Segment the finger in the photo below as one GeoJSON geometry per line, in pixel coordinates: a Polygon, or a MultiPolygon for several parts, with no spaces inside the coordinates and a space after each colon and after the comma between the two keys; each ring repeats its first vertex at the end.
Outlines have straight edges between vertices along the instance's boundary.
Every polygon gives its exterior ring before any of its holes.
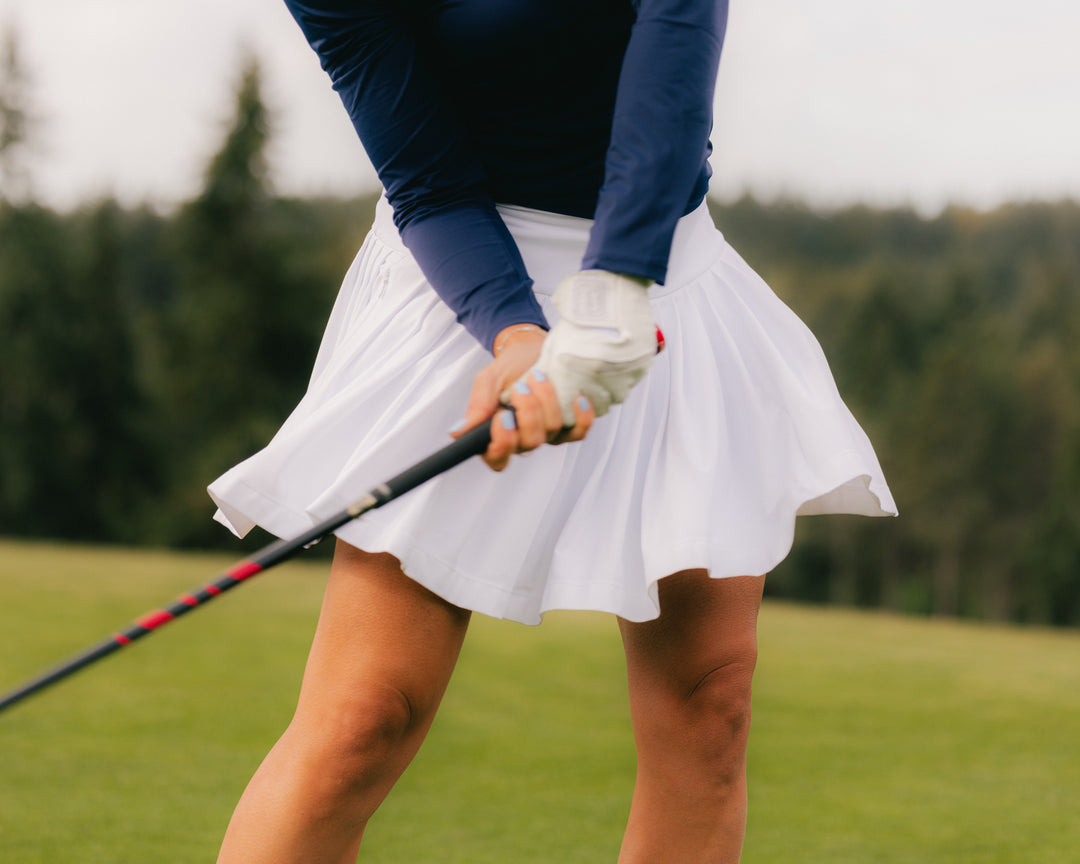
{"type": "Polygon", "coordinates": [[[526,380],[518,380],[511,389],[511,403],[515,409],[516,415],[518,440],[517,445],[518,452],[531,451],[547,441],[547,430],[544,424],[542,407],[538,398],[532,392],[526,380]]]}
{"type": "Polygon", "coordinates": [[[496,414],[491,421],[491,443],[482,458],[489,467],[497,471],[502,471],[508,464],[511,456],[516,450],[518,446],[518,436],[515,419],[514,412],[508,409],[504,409],[496,414]]]}
{"type": "Polygon", "coordinates": [[[583,440],[593,425],[596,415],[587,397],[580,395],[572,403],[575,420],[572,426],[565,426],[555,435],[549,439],[549,443],[555,445],[583,440]]]}
{"type": "Polygon", "coordinates": [[[530,387],[538,402],[547,439],[559,434],[565,426],[562,410],[555,389],[543,371],[535,367],[530,373],[527,379],[530,387]]]}
{"type": "MultiPolygon", "coordinates": [[[[612,398],[610,392],[596,382],[589,379],[582,379],[581,384],[581,393],[586,396],[596,417],[602,417],[607,413],[612,404],[612,398]]],[[[575,424],[576,422],[576,412],[575,414],[575,424]]]]}
{"type": "Polygon", "coordinates": [[[576,422],[574,426],[565,433],[565,442],[571,442],[584,440],[596,416],[591,404],[586,396],[581,395],[575,400],[574,409],[576,422]]]}
{"type": "Polygon", "coordinates": [[[456,438],[493,416],[498,407],[498,380],[489,365],[477,374],[474,380],[464,417],[451,429],[451,435],[456,438]]]}

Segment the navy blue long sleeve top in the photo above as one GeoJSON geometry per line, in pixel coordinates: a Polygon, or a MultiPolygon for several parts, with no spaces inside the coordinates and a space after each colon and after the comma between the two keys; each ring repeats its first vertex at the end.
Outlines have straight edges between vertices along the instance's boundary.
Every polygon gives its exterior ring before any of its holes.
{"type": "Polygon", "coordinates": [[[547,326],[516,245],[495,209],[496,202],[595,219],[582,266],[642,276],[663,283],[676,221],[703,200],[708,184],[713,91],[727,19],[726,0],[285,0],[338,92],[385,189],[401,236],[434,288],[470,332],[489,349],[500,329],[522,322],[547,326]]]}

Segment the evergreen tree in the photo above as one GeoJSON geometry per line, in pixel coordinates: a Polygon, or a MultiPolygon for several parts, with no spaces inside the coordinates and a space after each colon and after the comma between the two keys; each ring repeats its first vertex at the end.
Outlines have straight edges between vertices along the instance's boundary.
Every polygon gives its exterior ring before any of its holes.
{"type": "Polygon", "coordinates": [[[27,76],[23,67],[14,28],[9,25],[0,35],[0,202],[17,202],[30,196],[30,176],[26,160],[31,128],[27,76]]]}
{"type": "Polygon", "coordinates": [[[0,211],[0,333],[0,478],[0,522],[5,532],[88,540],[135,539],[126,530],[152,472],[138,421],[142,401],[136,378],[132,317],[125,297],[119,211],[114,202],[106,202],[89,212],[63,217],[31,205],[0,211]]]}
{"type": "Polygon", "coordinates": [[[281,229],[296,227],[281,218],[283,205],[272,197],[265,154],[270,132],[268,111],[262,99],[259,66],[253,58],[245,63],[236,92],[232,123],[217,154],[209,161],[201,194],[178,214],[176,229],[177,284],[167,332],[169,377],[162,391],[164,420],[175,436],[174,508],[168,519],[180,542],[201,544],[221,539],[221,529],[210,521],[205,485],[229,466],[264,445],[303,393],[314,355],[314,341],[326,310],[311,307],[309,282],[293,263],[296,240],[281,229]]]}

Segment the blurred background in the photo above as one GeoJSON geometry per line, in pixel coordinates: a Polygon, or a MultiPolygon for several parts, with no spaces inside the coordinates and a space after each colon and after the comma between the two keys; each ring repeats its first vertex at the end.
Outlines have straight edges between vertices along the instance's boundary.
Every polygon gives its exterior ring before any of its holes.
{"type": "MultiPolygon", "coordinates": [[[[1068,626],[1080,625],[1080,65],[1072,43],[1080,29],[1080,7],[1060,0],[1032,0],[1022,8],[999,0],[920,0],[883,7],[854,0],[734,2],[716,100],[711,208],[726,236],[819,336],[848,404],[871,436],[902,512],[899,520],[802,519],[793,554],[768,581],[771,596],[905,612],[1068,626]]],[[[138,546],[238,549],[234,539],[211,521],[205,483],[268,440],[303,391],[323,324],[338,284],[367,227],[379,188],[347,117],[283,3],[260,0],[141,2],[134,0],[0,0],[0,536],[138,546]]]]}

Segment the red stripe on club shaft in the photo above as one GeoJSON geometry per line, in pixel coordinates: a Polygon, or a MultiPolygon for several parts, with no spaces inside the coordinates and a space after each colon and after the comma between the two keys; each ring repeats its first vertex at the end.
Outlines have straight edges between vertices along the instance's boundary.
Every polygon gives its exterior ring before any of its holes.
{"type": "Polygon", "coordinates": [[[174,615],[166,610],[156,610],[140,618],[135,622],[137,626],[141,627],[147,630],[153,630],[173,619],[174,615]]]}
{"type": "Polygon", "coordinates": [[[113,636],[113,640],[120,645],[128,645],[132,640],[123,634],[121,633],[115,633],[113,636]]]}
{"type": "Polygon", "coordinates": [[[241,581],[260,572],[264,566],[253,561],[243,561],[226,571],[224,575],[236,580],[241,581]]]}

